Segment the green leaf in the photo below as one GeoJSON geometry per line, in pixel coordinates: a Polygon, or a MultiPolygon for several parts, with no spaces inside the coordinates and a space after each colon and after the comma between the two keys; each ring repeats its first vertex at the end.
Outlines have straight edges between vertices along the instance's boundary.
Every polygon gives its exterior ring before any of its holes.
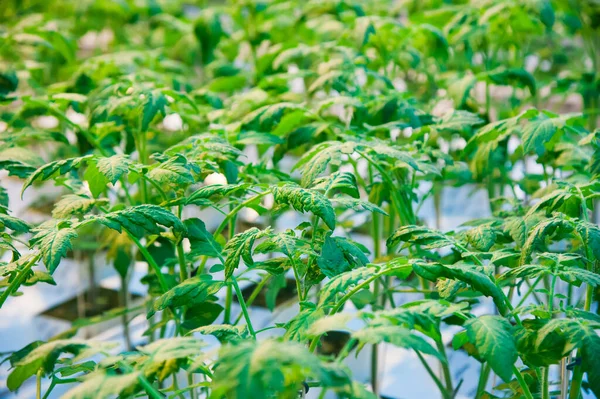
{"type": "Polygon", "coordinates": [[[3,230],[7,228],[11,230],[16,234],[25,233],[30,231],[31,227],[28,223],[18,218],[8,215],[0,213],[0,230],[3,230]]]}
{"type": "Polygon", "coordinates": [[[413,269],[416,274],[427,280],[435,282],[441,277],[448,279],[461,281],[469,285],[475,290],[480,292],[486,296],[492,297],[501,314],[506,315],[508,311],[503,292],[488,275],[478,270],[476,266],[462,263],[451,265],[445,265],[437,263],[433,263],[413,262],[413,269]]]}
{"type": "Polygon", "coordinates": [[[126,175],[129,169],[131,162],[128,156],[123,154],[120,154],[109,157],[103,158],[98,158],[96,164],[98,171],[104,175],[108,180],[108,181],[114,185],[121,177],[126,175]]]}
{"type": "Polygon", "coordinates": [[[42,256],[43,261],[48,270],[51,274],[55,271],[61,261],[72,248],[71,241],[77,237],[77,233],[70,223],[66,222],[59,222],[51,220],[44,223],[33,230],[35,235],[31,238],[31,244],[38,247],[42,256]]]}
{"type": "Polygon", "coordinates": [[[315,180],[312,189],[323,190],[328,194],[338,191],[358,199],[360,195],[355,175],[348,172],[338,171],[326,177],[319,178],[315,180]]]}
{"type": "Polygon", "coordinates": [[[325,284],[319,292],[319,306],[330,305],[335,298],[340,293],[344,293],[364,280],[372,276],[378,272],[380,268],[374,267],[362,267],[337,275],[325,284]]]}
{"type": "Polygon", "coordinates": [[[521,263],[523,264],[529,261],[534,250],[544,248],[546,240],[556,233],[572,231],[573,227],[570,222],[560,217],[554,217],[542,221],[535,225],[529,234],[523,246],[522,251],[521,263]]]}
{"type": "Polygon", "coordinates": [[[243,183],[241,184],[231,184],[223,185],[219,184],[207,185],[195,191],[185,198],[185,204],[208,205],[212,205],[214,199],[222,197],[229,196],[239,191],[245,190],[250,185],[243,183]]]}
{"type": "Polygon", "coordinates": [[[80,157],[78,157],[61,160],[51,162],[42,166],[29,176],[29,177],[24,183],[21,193],[21,197],[25,190],[36,181],[44,181],[57,176],[61,176],[80,166],[82,162],[83,162],[91,157],[91,155],[80,157]]]}
{"type": "Polygon", "coordinates": [[[56,203],[52,212],[52,216],[57,219],[65,219],[71,216],[85,214],[89,212],[98,202],[103,203],[107,201],[94,200],[82,195],[72,194],[67,194],[61,198],[61,200],[56,203]]]}
{"type": "Polygon", "coordinates": [[[579,348],[578,354],[582,360],[581,366],[583,371],[587,373],[587,379],[593,394],[600,397],[600,358],[597,353],[600,353],[600,336],[597,332],[600,328],[600,323],[580,318],[572,319],[554,319],[550,321],[543,327],[539,331],[537,342],[539,348],[552,332],[557,332],[575,347],[579,348]]]}
{"type": "Polygon", "coordinates": [[[423,226],[408,225],[397,229],[387,240],[386,244],[389,248],[393,248],[401,242],[409,242],[413,244],[418,245],[426,249],[436,249],[454,245],[455,241],[450,237],[436,230],[423,226]]]}
{"type": "Polygon", "coordinates": [[[171,186],[177,188],[184,187],[195,182],[195,179],[190,166],[184,156],[179,155],[164,162],[157,164],[148,172],[147,177],[163,186],[171,186]]]}
{"type": "Polygon", "coordinates": [[[317,260],[317,264],[325,276],[330,278],[357,267],[364,266],[368,263],[368,259],[362,251],[350,241],[342,237],[333,237],[328,232],[321,250],[321,254],[317,260]]]}
{"type": "MultiPolygon", "coordinates": [[[[173,359],[192,358],[201,356],[203,348],[207,345],[205,341],[192,337],[174,337],[166,339],[159,339],[147,345],[138,348],[139,352],[148,355],[150,363],[160,363],[172,360],[173,359]]],[[[146,362],[143,367],[147,369],[150,365],[146,362]]],[[[160,378],[159,380],[164,380],[164,378],[160,378]]]]}
{"type": "Polygon", "coordinates": [[[241,258],[249,265],[253,265],[252,254],[252,248],[256,240],[270,233],[270,229],[264,230],[259,230],[256,226],[241,233],[234,235],[227,243],[224,248],[224,251],[227,255],[224,266],[226,279],[227,278],[231,277],[234,271],[238,266],[241,258]]]}
{"type": "Polygon", "coordinates": [[[13,71],[6,72],[0,73],[0,98],[4,97],[8,94],[16,90],[18,86],[19,80],[15,72],[13,71]]]}
{"type": "Polygon", "coordinates": [[[17,358],[10,361],[14,367],[7,379],[7,385],[10,390],[14,391],[20,387],[25,381],[35,375],[40,368],[46,373],[54,372],[54,368],[61,355],[68,354],[78,355],[85,351],[88,356],[111,348],[115,345],[111,343],[96,342],[77,339],[60,339],[41,344],[34,347],[28,346],[25,353],[21,352],[17,352],[17,358]]]}
{"type": "Polygon", "coordinates": [[[162,230],[159,226],[170,227],[176,232],[185,232],[185,227],[181,221],[175,215],[163,208],[155,205],[143,204],[98,216],[94,216],[89,220],[95,220],[114,230],[120,232],[124,229],[136,237],[140,238],[147,234],[160,234],[162,230]]]}
{"type": "Polygon", "coordinates": [[[357,339],[362,345],[371,344],[388,343],[401,348],[410,349],[426,354],[434,356],[441,360],[441,355],[423,338],[415,334],[408,329],[400,326],[386,323],[382,324],[380,319],[376,322],[372,322],[368,326],[357,331],[352,334],[353,338],[357,339]]]}
{"type": "Polygon", "coordinates": [[[335,213],[331,203],[320,191],[303,188],[292,184],[290,184],[272,188],[275,202],[289,205],[299,212],[304,212],[309,211],[321,218],[330,229],[335,229],[336,221],[335,213]]]}
{"type": "Polygon", "coordinates": [[[496,232],[492,226],[488,224],[484,224],[469,230],[465,233],[467,240],[467,242],[477,250],[486,252],[495,244],[496,240],[496,232]]]}
{"type": "Polygon", "coordinates": [[[143,110],[141,122],[141,131],[145,133],[148,129],[151,122],[152,122],[156,115],[160,113],[164,117],[166,113],[165,108],[168,104],[167,98],[160,92],[155,90],[156,91],[150,91],[143,93],[146,97],[143,106],[143,110]]]}
{"type": "Polygon", "coordinates": [[[184,221],[187,232],[187,236],[190,242],[192,251],[199,255],[214,256],[220,256],[222,249],[220,244],[216,242],[212,234],[208,232],[203,221],[197,218],[191,218],[184,221]]]}
{"type": "Polygon", "coordinates": [[[214,325],[202,326],[189,332],[193,333],[197,332],[203,335],[213,335],[222,343],[230,342],[236,340],[240,340],[251,337],[248,331],[246,325],[241,325],[237,326],[226,324],[216,325],[212,324],[214,325]]]}
{"type": "Polygon", "coordinates": [[[343,155],[350,155],[355,151],[356,144],[352,142],[346,142],[342,143],[334,141],[330,141],[319,144],[315,146],[301,158],[294,168],[300,170],[302,174],[301,184],[305,187],[310,186],[318,176],[324,172],[329,164],[338,165],[341,163],[343,155]]]}
{"type": "Polygon", "coordinates": [[[84,379],[83,382],[67,392],[63,397],[65,399],[92,399],[110,397],[120,394],[138,383],[141,372],[133,372],[119,375],[109,374],[104,371],[99,371],[84,379]]]}
{"type": "Polygon", "coordinates": [[[332,386],[339,378],[339,372],[335,373],[323,363],[302,344],[272,340],[257,340],[237,341],[221,347],[213,378],[211,398],[274,398],[289,399],[296,398],[303,381],[312,378],[319,381],[321,386],[325,387],[332,386]]]}
{"type": "Polygon", "coordinates": [[[224,281],[212,280],[212,276],[208,275],[202,275],[190,278],[184,281],[172,288],[156,299],[153,305],[153,309],[148,312],[148,317],[154,315],[156,311],[160,311],[170,307],[175,308],[183,306],[192,306],[206,301],[212,295],[218,292],[224,285],[224,281]]]}
{"type": "Polygon", "coordinates": [[[90,161],[86,170],[84,174],[84,180],[88,182],[88,184],[90,191],[95,198],[97,198],[104,193],[108,183],[108,179],[100,172],[97,166],[95,161],[90,161]]]}
{"type": "Polygon", "coordinates": [[[464,326],[468,335],[469,340],[476,348],[481,357],[488,362],[493,371],[505,381],[510,382],[513,374],[512,370],[518,356],[513,328],[507,320],[499,316],[484,315],[465,321],[464,326]]]}

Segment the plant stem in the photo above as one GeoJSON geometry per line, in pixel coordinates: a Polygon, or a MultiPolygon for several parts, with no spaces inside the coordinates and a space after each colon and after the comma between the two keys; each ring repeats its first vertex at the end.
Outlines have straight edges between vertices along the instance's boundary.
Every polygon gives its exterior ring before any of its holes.
{"type": "Polygon", "coordinates": [[[576,366],[573,372],[571,383],[569,390],[569,399],[578,399],[580,398],[582,382],[583,378],[583,371],[581,366],[576,366]]]}
{"type": "Polygon", "coordinates": [[[552,277],[551,287],[550,288],[548,298],[548,310],[550,314],[550,317],[552,317],[553,307],[555,289],[557,278],[556,274],[555,273],[552,277]]]}
{"type": "Polygon", "coordinates": [[[419,359],[430,376],[439,389],[441,394],[444,399],[449,399],[448,393],[446,389],[436,374],[431,368],[426,360],[420,352],[416,351],[415,351],[419,359]]]}
{"type": "Polygon", "coordinates": [[[180,266],[179,272],[180,276],[180,282],[182,282],[188,278],[189,278],[189,273],[188,273],[184,250],[181,241],[177,244],[176,248],[178,259],[180,266]]]}
{"type": "Polygon", "coordinates": [[[441,337],[438,338],[440,339],[436,339],[436,346],[440,355],[444,358],[440,361],[446,384],[446,390],[450,393],[454,391],[451,372],[450,371],[449,364],[445,348],[441,337]]]}
{"type": "MultiPolygon", "coordinates": [[[[225,308],[224,315],[224,324],[230,324],[231,320],[231,311],[233,294],[231,285],[227,285],[226,290],[225,308]]],[[[237,213],[233,214],[229,220],[227,220],[228,232],[228,239],[231,240],[235,234],[235,225],[237,213]]],[[[220,257],[223,266],[226,262],[220,257]]],[[[241,303],[242,298],[239,302],[241,303]]],[[[223,223],[226,221],[224,219],[223,223]]]]}
{"type": "Polygon", "coordinates": [[[534,399],[530,391],[528,386],[523,377],[520,371],[517,367],[513,365],[513,372],[519,384],[523,390],[523,393],[526,398],[527,399],[534,399]]]}
{"type": "Polygon", "coordinates": [[[148,251],[144,245],[131,233],[127,230],[124,229],[127,233],[130,238],[138,248],[140,252],[144,257],[155,273],[162,290],[164,292],[168,291],[169,287],[163,275],[162,274],[160,266],[156,262],[153,257],[148,251]]]}
{"type": "Polygon", "coordinates": [[[226,324],[230,324],[231,322],[231,316],[232,300],[233,296],[231,286],[227,286],[226,289],[225,305],[224,314],[224,319],[223,323],[226,324]]]}
{"type": "Polygon", "coordinates": [[[41,394],[41,382],[43,373],[43,369],[41,368],[37,371],[36,378],[36,399],[41,399],[42,395],[41,394]]]}
{"type": "MultiPolygon", "coordinates": [[[[251,306],[254,301],[258,296],[262,290],[262,289],[270,280],[272,275],[268,275],[258,283],[246,302],[247,307],[251,306]]],[[[237,325],[243,316],[243,315],[241,312],[233,324],[237,325]]]]}
{"type": "Polygon", "coordinates": [[[482,364],[476,393],[475,399],[480,399],[481,396],[485,391],[491,370],[489,363],[485,362],[487,363],[482,364]]]}
{"type": "MultiPolygon", "coordinates": [[[[121,318],[123,329],[123,334],[125,345],[126,352],[127,351],[131,350],[132,346],[130,335],[128,319],[127,318],[127,312],[121,316],[121,318]]],[[[128,309],[129,304],[128,291],[127,280],[127,276],[121,276],[121,285],[120,289],[121,299],[121,306],[128,309]]]]}
{"type": "Polygon", "coordinates": [[[0,296],[0,309],[4,303],[10,295],[14,293],[26,280],[29,272],[34,265],[34,264],[38,262],[41,256],[38,254],[29,261],[20,272],[16,278],[12,281],[8,287],[0,296]]]}
{"type": "Polygon", "coordinates": [[[271,190],[266,190],[246,200],[235,207],[227,214],[222,222],[215,231],[214,234],[216,236],[227,226],[231,218],[233,218],[238,212],[249,204],[271,193],[271,190]]]}
{"type": "Polygon", "coordinates": [[[550,399],[549,388],[549,367],[543,367],[542,370],[542,399],[550,399]]]}
{"type": "MultiPolygon", "coordinates": [[[[152,399],[163,399],[164,395],[151,384],[145,377],[143,373],[139,373],[138,378],[140,384],[144,389],[148,395],[152,399]]],[[[133,372],[133,368],[123,361],[118,362],[119,367],[123,368],[128,372],[133,372]]]]}
{"type": "Polygon", "coordinates": [[[247,307],[241,291],[237,282],[236,278],[232,274],[231,278],[231,282],[236,292],[241,309],[247,324],[248,329],[251,335],[256,339],[256,334],[252,324],[252,322],[248,313],[247,307]]]}

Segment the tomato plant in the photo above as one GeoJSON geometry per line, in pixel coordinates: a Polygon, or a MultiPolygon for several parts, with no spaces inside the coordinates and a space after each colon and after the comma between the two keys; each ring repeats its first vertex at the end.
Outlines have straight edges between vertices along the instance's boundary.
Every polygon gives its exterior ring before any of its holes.
{"type": "MultiPolygon", "coordinates": [[[[68,2],[9,0],[0,5],[0,170],[0,314],[43,284],[62,286],[55,273],[72,258],[88,262],[90,298],[96,298],[96,270],[110,268],[120,283],[119,305],[79,317],[59,335],[11,349],[3,359],[9,370],[5,386],[16,392],[33,383],[37,398],[151,397],[156,398],[296,398],[317,392],[320,397],[377,398],[381,395],[382,352],[392,346],[412,352],[431,382],[431,397],[576,399],[600,394],[599,235],[596,204],[600,193],[600,132],[597,128],[599,96],[600,8],[594,0],[349,1],[243,0],[216,2],[201,0],[87,0],[68,2]],[[446,213],[444,206],[457,191],[483,193],[487,199],[476,218],[446,213]],[[452,356],[457,351],[473,358],[479,371],[473,390],[468,390],[452,356]],[[120,339],[91,338],[85,328],[117,319],[120,339]],[[347,361],[369,348],[366,380],[347,361]],[[133,283],[145,285],[143,298],[134,302],[129,288],[133,283]],[[131,332],[133,321],[142,319],[143,334],[131,332]],[[260,303],[271,314],[266,322],[257,308],[260,303]]],[[[468,198],[461,211],[480,205],[468,198]]]]}

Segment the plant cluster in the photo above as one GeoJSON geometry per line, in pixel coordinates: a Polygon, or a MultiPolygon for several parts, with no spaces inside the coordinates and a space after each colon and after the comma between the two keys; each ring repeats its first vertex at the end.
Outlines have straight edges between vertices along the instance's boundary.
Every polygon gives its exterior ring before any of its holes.
{"type": "Polygon", "coordinates": [[[238,0],[226,3],[197,0],[81,0],[77,1],[9,0],[0,4],[0,165],[4,182],[22,179],[21,197],[30,196],[42,186],[56,186],[51,197],[31,203],[46,212],[42,224],[14,216],[6,187],[0,187],[0,308],[33,284],[57,284],[52,275],[74,253],[101,255],[120,277],[125,293],[136,263],[148,267],[142,281],[149,290],[143,306],[123,306],[73,324],[72,328],[46,342],[36,341],[9,354],[8,389],[15,391],[31,378],[37,378],[37,398],[48,398],[60,384],[73,384],[64,398],[138,397],[163,398],[298,398],[308,386],[345,398],[379,398],[377,345],[386,344],[414,351],[443,399],[469,394],[476,398],[580,398],[586,391],[600,397],[599,232],[594,211],[600,191],[600,133],[596,128],[600,88],[600,7],[595,0],[472,0],[468,1],[238,0]],[[490,214],[444,230],[443,195],[456,188],[486,191],[490,214]],[[298,311],[290,320],[257,329],[251,306],[261,293],[272,310],[289,280],[298,311]],[[464,393],[448,359],[450,351],[464,351],[482,363],[477,392],[464,393]],[[123,318],[124,344],[82,339],[79,329],[111,318],[123,318]],[[368,345],[372,348],[371,382],[355,381],[344,360],[368,345]],[[147,316],[146,342],[131,344],[127,323],[140,314],[147,316]],[[325,350],[326,337],[341,333],[345,339],[335,351],[325,350]],[[421,206],[433,202],[436,216],[426,225],[421,206]],[[207,345],[208,334],[221,342],[216,349],[207,345]],[[242,293],[251,281],[252,293],[242,293]]]}

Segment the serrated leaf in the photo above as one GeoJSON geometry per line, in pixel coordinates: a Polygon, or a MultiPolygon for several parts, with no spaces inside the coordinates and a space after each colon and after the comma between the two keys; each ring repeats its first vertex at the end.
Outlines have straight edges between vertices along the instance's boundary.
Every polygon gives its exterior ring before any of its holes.
{"type": "Polygon", "coordinates": [[[436,230],[423,226],[408,225],[397,229],[387,240],[386,244],[389,248],[393,248],[402,242],[409,242],[416,245],[419,245],[426,249],[436,249],[454,245],[454,240],[450,237],[436,230]]]}
{"type": "Polygon", "coordinates": [[[46,374],[52,372],[60,356],[66,353],[77,355],[84,351],[90,355],[111,348],[115,344],[81,340],[79,339],[60,339],[40,344],[35,347],[29,347],[27,353],[19,353],[19,356],[11,362],[14,367],[7,380],[7,385],[10,390],[14,391],[20,387],[25,381],[37,373],[41,367],[46,374]]]}
{"type": "Polygon", "coordinates": [[[72,248],[71,241],[77,237],[77,232],[71,227],[70,223],[52,221],[52,220],[41,225],[33,230],[35,234],[31,239],[31,243],[39,248],[44,263],[48,270],[51,274],[55,271],[61,261],[72,248]]]}
{"type": "Polygon", "coordinates": [[[185,227],[181,221],[175,215],[163,208],[155,205],[145,204],[135,206],[103,215],[95,216],[91,219],[97,221],[114,230],[120,232],[124,229],[137,237],[142,237],[146,234],[160,234],[162,230],[159,226],[171,228],[177,232],[185,232],[185,227]]]}
{"type": "Polygon", "coordinates": [[[300,159],[294,168],[300,170],[302,174],[301,184],[305,187],[310,186],[317,177],[324,172],[329,164],[338,165],[342,162],[342,156],[351,154],[355,151],[356,144],[352,142],[341,143],[332,141],[319,144],[315,146],[300,159]]]}
{"type": "Polygon", "coordinates": [[[191,218],[184,221],[187,232],[187,236],[190,242],[192,251],[200,255],[215,256],[220,256],[222,249],[220,244],[216,242],[212,234],[208,232],[203,221],[197,218],[191,218]]]}
{"type": "Polygon", "coordinates": [[[326,194],[337,191],[341,192],[355,198],[359,198],[360,195],[355,175],[348,172],[338,171],[328,176],[324,177],[315,180],[311,189],[324,190],[326,194]]]}
{"type": "Polygon", "coordinates": [[[141,128],[142,132],[146,132],[148,129],[151,122],[152,122],[156,115],[160,114],[165,117],[166,112],[165,108],[168,103],[167,98],[163,94],[158,91],[151,91],[144,93],[146,97],[143,105],[143,109],[141,123],[141,128]]]}
{"type": "Polygon", "coordinates": [[[473,319],[467,320],[464,325],[470,341],[476,348],[481,357],[487,361],[494,372],[506,382],[510,381],[513,374],[512,369],[518,357],[513,328],[507,320],[499,316],[484,315],[473,319]]]}
{"type": "Polygon", "coordinates": [[[3,230],[7,228],[11,230],[17,234],[29,232],[31,226],[26,222],[20,219],[6,214],[0,213],[0,230],[3,230]]]}
{"type": "Polygon", "coordinates": [[[268,398],[272,397],[283,398],[295,398],[303,381],[312,378],[318,380],[323,387],[333,386],[334,382],[339,380],[340,372],[335,372],[323,363],[302,344],[272,340],[263,340],[259,341],[245,340],[221,346],[213,380],[211,397],[218,398],[224,397],[237,398],[268,398]]]}
{"type": "Polygon", "coordinates": [[[92,156],[88,155],[86,156],[78,157],[55,161],[49,163],[42,166],[29,176],[25,182],[21,191],[21,197],[25,190],[36,181],[44,181],[56,176],[61,176],[80,166],[82,162],[90,158],[92,156]]]}
{"type": "Polygon", "coordinates": [[[176,156],[155,166],[148,172],[147,177],[163,186],[182,187],[194,183],[195,181],[192,171],[186,160],[183,156],[176,156]]]}
{"type": "Polygon", "coordinates": [[[222,324],[220,325],[211,325],[200,327],[189,332],[192,333],[199,333],[203,335],[212,335],[216,337],[221,343],[229,342],[235,340],[241,340],[250,337],[248,330],[246,325],[241,325],[237,326],[226,324],[222,324]]]}
{"type": "Polygon", "coordinates": [[[256,226],[241,233],[236,234],[228,241],[224,248],[224,251],[227,255],[224,266],[225,268],[225,274],[226,278],[230,277],[238,266],[240,259],[243,259],[246,263],[250,265],[253,263],[252,256],[252,248],[256,240],[270,233],[270,229],[264,230],[259,230],[256,226]]]}
{"type": "Polygon", "coordinates": [[[348,240],[342,237],[332,237],[331,234],[327,234],[324,241],[321,251],[321,255],[317,259],[318,266],[325,276],[330,278],[357,267],[365,266],[368,262],[368,259],[361,249],[348,240]]]}
{"type": "Polygon", "coordinates": [[[209,275],[203,275],[190,278],[184,281],[172,288],[156,299],[153,305],[153,309],[148,314],[149,318],[157,311],[161,311],[168,307],[178,308],[176,307],[198,304],[204,302],[212,295],[218,292],[224,285],[224,281],[215,280],[209,275]]]}
{"type": "Polygon", "coordinates": [[[362,345],[367,344],[371,344],[388,343],[401,348],[410,349],[426,354],[434,356],[441,360],[441,355],[423,338],[415,334],[408,329],[403,327],[391,324],[374,324],[361,329],[352,334],[353,338],[357,339],[362,345]]]}
{"type": "Polygon", "coordinates": [[[68,391],[63,397],[65,399],[94,399],[102,397],[112,397],[120,394],[138,383],[138,379],[141,374],[139,371],[121,375],[109,374],[103,371],[95,372],[74,388],[68,391]]]}
{"type": "Polygon", "coordinates": [[[335,213],[331,203],[323,194],[318,191],[304,188],[291,184],[281,186],[272,188],[275,202],[292,206],[296,210],[300,212],[310,211],[315,215],[321,218],[330,229],[335,229],[336,221],[335,213]]]}
{"type": "Polygon", "coordinates": [[[101,173],[107,178],[110,183],[115,184],[122,176],[126,176],[127,172],[128,172],[131,161],[128,156],[123,154],[120,154],[109,157],[103,158],[98,158],[96,165],[100,173],[101,173]]]}
{"type": "Polygon", "coordinates": [[[368,201],[363,200],[355,198],[344,197],[340,196],[336,196],[330,199],[331,202],[343,209],[351,209],[357,212],[363,212],[365,211],[373,213],[378,213],[386,216],[389,214],[382,209],[376,205],[368,201]]]}
{"type": "Polygon", "coordinates": [[[504,294],[501,290],[488,275],[478,270],[476,266],[462,263],[453,265],[444,265],[437,263],[431,263],[413,262],[413,269],[416,274],[430,281],[436,282],[441,277],[448,279],[461,281],[469,285],[475,290],[480,292],[486,296],[492,297],[501,314],[506,315],[508,312],[504,294]]]}
{"type": "Polygon", "coordinates": [[[86,214],[95,206],[98,201],[82,195],[72,194],[67,194],[61,198],[61,200],[56,203],[52,212],[52,217],[59,219],[65,219],[71,216],[76,215],[86,214]]]}
{"type": "Polygon", "coordinates": [[[600,358],[597,353],[600,353],[600,336],[597,332],[600,328],[600,323],[586,320],[581,318],[576,318],[572,319],[555,319],[551,320],[543,327],[539,331],[537,342],[538,348],[548,336],[553,332],[557,332],[575,347],[579,348],[578,354],[582,360],[581,366],[583,371],[587,373],[587,379],[591,389],[596,396],[600,396],[600,358]]]}
{"type": "Polygon", "coordinates": [[[84,180],[88,182],[88,186],[93,196],[97,199],[104,192],[108,184],[108,180],[98,169],[95,161],[89,161],[88,166],[84,174],[84,180]]]}

